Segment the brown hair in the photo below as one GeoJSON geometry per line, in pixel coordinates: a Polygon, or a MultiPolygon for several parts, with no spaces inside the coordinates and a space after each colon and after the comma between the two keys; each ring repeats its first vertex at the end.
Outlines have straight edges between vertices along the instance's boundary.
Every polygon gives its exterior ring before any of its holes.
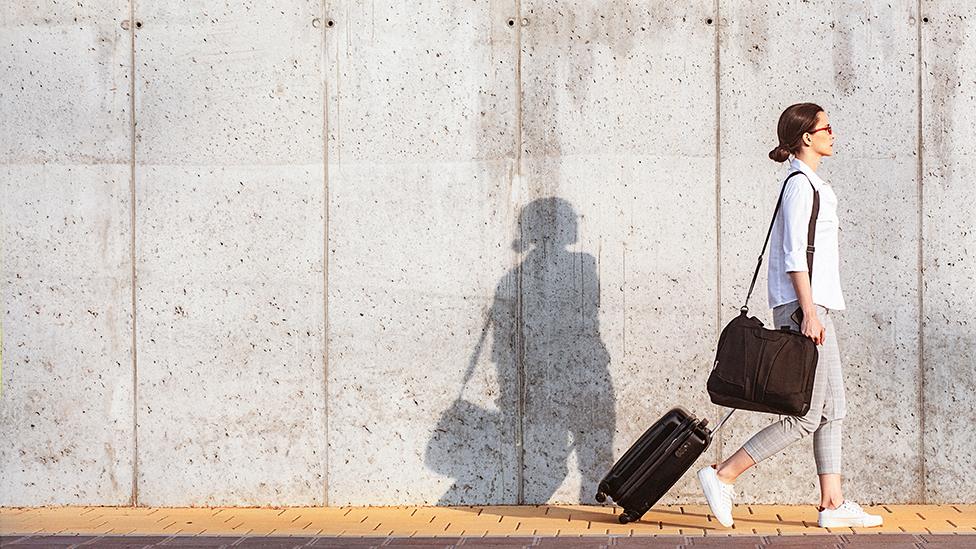
{"type": "Polygon", "coordinates": [[[813,103],[799,103],[790,106],[783,111],[778,120],[777,131],[779,144],[769,152],[769,158],[777,162],[782,162],[788,159],[789,155],[794,154],[801,149],[803,134],[814,129],[817,119],[817,114],[824,110],[819,106],[813,103]]]}

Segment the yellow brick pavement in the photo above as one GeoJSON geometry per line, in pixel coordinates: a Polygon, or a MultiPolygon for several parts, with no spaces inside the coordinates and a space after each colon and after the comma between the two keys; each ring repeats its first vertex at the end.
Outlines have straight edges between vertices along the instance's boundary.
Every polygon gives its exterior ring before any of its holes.
{"type": "Polygon", "coordinates": [[[822,529],[817,526],[817,512],[814,506],[739,505],[734,509],[735,526],[729,530],[718,524],[705,505],[656,506],[637,523],[622,525],[617,521],[618,508],[607,506],[541,506],[416,507],[252,508],[59,507],[19,508],[0,508],[0,535],[53,534],[114,534],[137,535],[170,534],[195,535],[398,536],[571,536],[604,535],[636,536],[651,535],[778,535],[835,533],[850,534],[897,533],[976,534],[976,505],[881,505],[866,508],[885,517],[885,524],[881,528],[859,529],[822,529]]]}

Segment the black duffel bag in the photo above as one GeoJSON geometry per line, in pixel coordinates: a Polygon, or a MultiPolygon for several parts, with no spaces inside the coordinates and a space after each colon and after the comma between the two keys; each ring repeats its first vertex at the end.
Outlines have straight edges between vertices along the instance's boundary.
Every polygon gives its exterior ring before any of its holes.
{"type": "MultiPolygon", "coordinates": [[[[759,319],[748,316],[748,301],[752,293],[787,183],[790,178],[803,172],[790,173],[783,185],[745,302],[738,316],[723,329],[719,340],[715,363],[707,383],[707,388],[712,402],[725,407],[794,416],[803,416],[809,411],[818,358],[817,345],[808,337],[788,326],[776,330],[766,329],[759,319]]],[[[819,212],[819,194],[814,187],[814,201],[808,228],[807,265],[812,287],[812,274],[816,219],[819,212]]],[[[793,316],[798,317],[802,314],[799,309],[793,316]]]]}

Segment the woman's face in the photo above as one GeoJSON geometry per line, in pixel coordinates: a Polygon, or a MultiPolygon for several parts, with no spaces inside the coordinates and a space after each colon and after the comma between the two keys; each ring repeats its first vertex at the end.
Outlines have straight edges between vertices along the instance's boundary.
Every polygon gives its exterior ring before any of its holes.
{"type": "Polygon", "coordinates": [[[825,112],[822,111],[817,114],[817,123],[812,131],[804,134],[803,139],[804,143],[813,149],[818,154],[822,156],[832,156],[834,137],[830,131],[826,129],[821,129],[829,127],[829,120],[825,112]]]}

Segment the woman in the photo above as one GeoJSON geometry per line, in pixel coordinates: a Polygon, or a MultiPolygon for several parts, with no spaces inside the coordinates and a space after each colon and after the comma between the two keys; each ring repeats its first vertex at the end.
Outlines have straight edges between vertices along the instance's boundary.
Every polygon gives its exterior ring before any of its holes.
{"type": "Polygon", "coordinates": [[[759,462],[774,455],[792,443],[812,433],[814,437],[814,452],[821,492],[818,524],[822,527],[866,527],[882,525],[882,516],[868,514],[856,503],[844,499],[841,487],[841,428],[846,409],[840,358],[831,312],[845,308],[839,280],[837,199],[830,186],[816,174],[822,157],[832,156],[833,134],[826,113],[817,104],[802,103],[789,106],[780,116],[777,129],[779,144],[768,155],[773,161],[782,162],[793,156],[787,173],[799,171],[804,175],[791,178],[786,185],[780,213],[774,221],[769,259],[768,288],[769,305],[773,309],[774,327],[791,326],[821,346],[809,413],[801,417],[786,416],[752,436],[736,453],[721,463],[700,469],[698,477],[712,512],[726,528],[732,525],[733,483],[742,472],[759,462]],[[820,207],[816,223],[812,286],[806,256],[808,222],[813,208],[814,188],[820,193],[820,207]]]}

